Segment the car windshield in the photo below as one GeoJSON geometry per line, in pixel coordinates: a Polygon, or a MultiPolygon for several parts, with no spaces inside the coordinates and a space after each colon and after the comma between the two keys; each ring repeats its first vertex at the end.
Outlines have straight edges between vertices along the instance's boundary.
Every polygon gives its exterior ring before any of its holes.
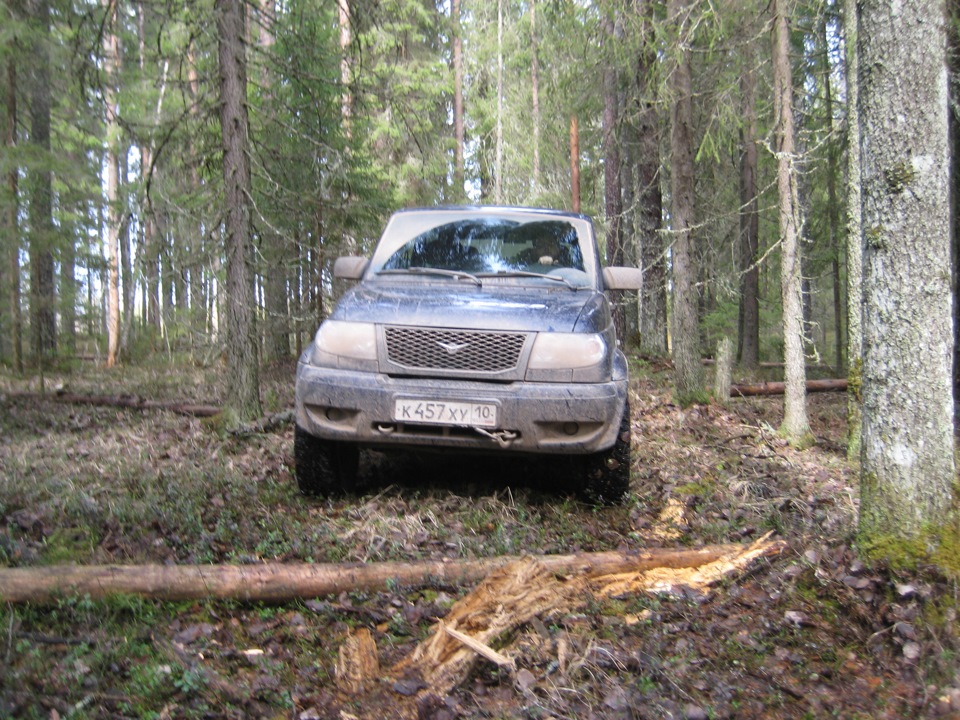
{"type": "Polygon", "coordinates": [[[412,237],[387,257],[378,271],[398,271],[426,268],[495,276],[563,275],[568,281],[582,273],[582,284],[588,281],[576,227],[564,219],[537,219],[526,222],[500,217],[470,217],[435,226],[412,237]]]}

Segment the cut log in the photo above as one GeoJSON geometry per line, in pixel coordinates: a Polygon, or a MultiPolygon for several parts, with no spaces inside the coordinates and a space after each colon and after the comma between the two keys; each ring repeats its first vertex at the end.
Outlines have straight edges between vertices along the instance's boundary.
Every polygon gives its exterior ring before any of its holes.
{"type": "MultiPolygon", "coordinates": [[[[298,598],[310,598],[350,591],[380,591],[394,585],[409,587],[459,587],[476,583],[498,568],[517,561],[519,557],[498,557],[489,559],[343,564],[268,563],[257,565],[214,565],[192,566],[136,565],[83,566],[67,565],[0,569],[0,602],[50,602],[67,595],[88,595],[92,598],[102,598],[114,594],[130,594],[165,600],[189,600],[206,598],[237,599],[251,601],[286,601],[298,598]]],[[[739,545],[716,545],[695,549],[655,549],[633,552],[608,552],[542,556],[537,559],[551,574],[564,574],[587,572],[605,574],[662,567],[675,568],[695,567],[714,561],[737,550],[739,545]]]]}
{"type": "MultiPolygon", "coordinates": [[[[784,395],[785,387],[785,382],[766,382],[757,384],[740,384],[732,385],[730,389],[730,397],[736,397],[774,395],[784,395]]],[[[825,392],[846,392],[848,385],[847,379],[825,379],[823,380],[810,380],[806,382],[806,393],[825,392]]]]}

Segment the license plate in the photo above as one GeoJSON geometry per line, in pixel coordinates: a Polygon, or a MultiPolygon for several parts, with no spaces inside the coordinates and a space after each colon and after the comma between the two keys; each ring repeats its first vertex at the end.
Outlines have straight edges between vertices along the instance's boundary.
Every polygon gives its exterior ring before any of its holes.
{"type": "Polygon", "coordinates": [[[395,403],[394,420],[398,422],[491,428],[497,427],[497,405],[489,403],[478,403],[455,401],[408,399],[397,399],[395,403]]]}

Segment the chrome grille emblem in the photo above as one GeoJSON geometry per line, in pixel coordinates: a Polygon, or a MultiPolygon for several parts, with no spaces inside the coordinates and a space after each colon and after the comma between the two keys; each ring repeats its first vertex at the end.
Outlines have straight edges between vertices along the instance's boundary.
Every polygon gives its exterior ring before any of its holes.
{"type": "Polygon", "coordinates": [[[469,347],[469,343],[452,343],[438,342],[437,344],[446,351],[449,355],[454,355],[456,354],[465,348],[469,347]]]}

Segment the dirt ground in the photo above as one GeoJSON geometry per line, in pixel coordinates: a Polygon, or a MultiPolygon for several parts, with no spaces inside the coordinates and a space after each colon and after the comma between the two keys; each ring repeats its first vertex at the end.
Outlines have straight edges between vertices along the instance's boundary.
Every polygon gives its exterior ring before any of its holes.
{"type": "MultiPolygon", "coordinates": [[[[363,454],[363,489],[348,497],[313,501],[298,495],[292,473],[292,428],[243,436],[225,435],[215,422],[167,412],[56,403],[56,392],[133,395],[152,399],[216,403],[218,369],[90,370],[45,378],[46,399],[17,394],[39,390],[38,382],[0,375],[0,566],[21,567],[61,563],[149,563],[370,562],[673,547],[752,541],[771,530],[787,549],[710,589],[591,600],[575,611],[535,619],[498,641],[496,649],[516,663],[510,673],[483,659],[451,694],[420,699],[415,715],[421,718],[960,718],[956,584],[923,567],[910,573],[865,565],[852,547],[858,501],[856,473],[845,458],[845,395],[810,395],[808,407],[817,445],[795,452],[777,437],[782,398],[757,398],[683,409],[671,403],[666,370],[638,363],[632,386],[632,493],[622,506],[598,509],[582,503],[556,480],[561,467],[549,463],[363,454]]],[[[344,696],[333,681],[338,649],[351,631],[367,627],[376,641],[382,668],[405,657],[470,588],[429,586],[271,604],[230,601],[162,602],[131,597],[59,599],[56,603],[0,606],[0,718],[392,718],[420,688],[416,678],[384,680],[363,696],[344,696]]],[[[263,379],[266,410],[282,411],[291,401],[293,368],[272,367],[263,379]]]]}

